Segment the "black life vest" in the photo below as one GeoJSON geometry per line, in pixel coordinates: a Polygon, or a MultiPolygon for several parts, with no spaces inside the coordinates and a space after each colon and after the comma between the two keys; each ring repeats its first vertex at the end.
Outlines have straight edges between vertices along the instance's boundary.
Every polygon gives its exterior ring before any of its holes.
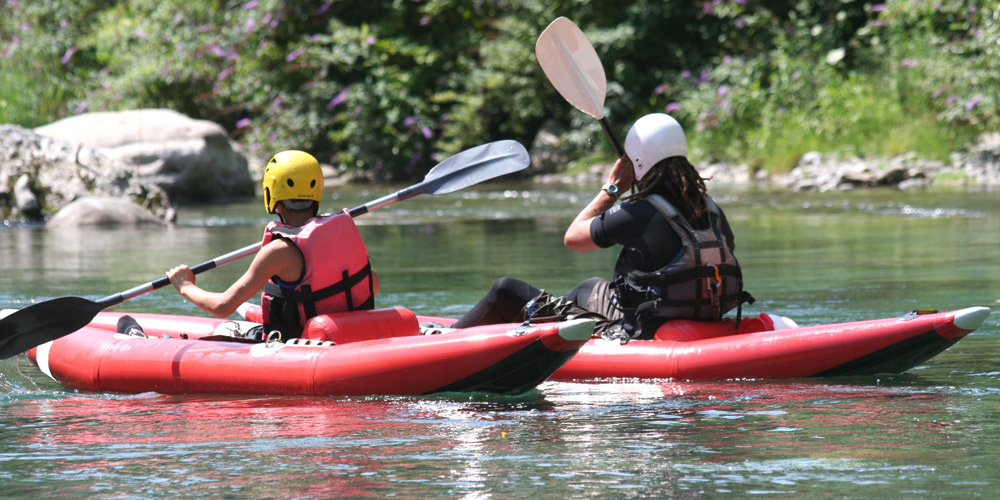
{"type": "Polygon", "coordinates": [[[726,313],[746,302],[752,303],[753,299],[743,288],[741,269],[725,240],[721,228],[721,210],[708,194],[704,200],[708,213],[709,227],[705,229],[694,229],[678,210],[660,195],[655,194],[645,198],[665,219],[681,240],[682,248],[668,265],[652,272],[619,269],[615,281],[616,297],[623,310],[627,324],[637,319],[643,322],[647,319],[665,320],[669,319],[718,320],[726,313]]]}

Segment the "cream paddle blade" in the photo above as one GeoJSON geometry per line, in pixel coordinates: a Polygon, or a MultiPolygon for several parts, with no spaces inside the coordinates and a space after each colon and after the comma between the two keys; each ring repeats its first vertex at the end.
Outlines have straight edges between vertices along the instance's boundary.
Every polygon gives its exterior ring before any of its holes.
{"type": "Polygon", "coordinates": [[[538,62],[546,76],[555,89],[571,104],[585,113],[599,120],[619,156],[624,154],[622,147],[613,133],[605,117],[603,109],[607,86],[604,68],[593,46],[579,27],[568,18],[558,17],[541,34],[536,42],[535,51],[538,62]]]}

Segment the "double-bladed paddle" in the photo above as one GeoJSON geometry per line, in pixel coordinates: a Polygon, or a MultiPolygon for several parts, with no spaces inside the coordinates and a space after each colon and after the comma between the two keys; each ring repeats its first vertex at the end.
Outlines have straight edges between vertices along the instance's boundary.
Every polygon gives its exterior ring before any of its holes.
{"type": "MultiPolygon", "coordinates": [[[[166,286],[170,283],[168,278],[162,277],[148,283],[106,297],[95,302],[81,297],[63,297],[36,303],[0,319],[0,359],[5,359],[47,342],[72,333],[87,325],[101,311],[135,297],[166,286]]],[[[522,144],[512,140],[504,140],[478,146],[453,155],[430,170],[422,182],[349,210],[350,216],[355,217],[422,194],[436,195],[450,193],[493,178],[525,169],[530,164],[530,158],[522,144]]],[[[260,242],[193,266],[192,273],[197,274],[254,254],[260,250],[260,242]]]]}
{"type": "Polygon", "coordinates": [[[610,127],[603,109],[607,86],[604,68],[591,42],[577,25],[567,18],[559,16],[540,35],[536,42],[535,51],[538,62],[551,84],[570,104],[599,121],[619,157],[624,156],[624,150],[610,127]]]}

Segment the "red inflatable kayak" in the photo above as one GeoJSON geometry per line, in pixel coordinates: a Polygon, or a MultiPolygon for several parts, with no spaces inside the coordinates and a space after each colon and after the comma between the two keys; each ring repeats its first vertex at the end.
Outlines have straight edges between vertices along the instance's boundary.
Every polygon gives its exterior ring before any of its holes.
{"type": "Polygon", "coordinates": [[[794,378],[848,376],[904,372],[943,351],[980,326],[990,313],[987,307],[974,307],[950,312],[914,312],[901,317],[814,326],[780,325],[776,330],[769,315],[744,320],[738,333],[734,321],[702,322],[673,320],[661,326],[653,340],[635,340],[622,344],[618,341],[598,339],[591,340],[551,378],[558,380],[621,378],[697,380],[751,378],[794,378]]]}
{"type": "Polygon", "coordinates": [[[481,392],[516,394],[530,390],[544,381],[591,337],[593,321],[582,320],[534,325],[493,325],[433,334],[421,329],[415,315],[404,307],[321,316],[310,320],[303,338],[290,341],[253,342],[238,337],[255,324],[201,317],[130,313],[142,328],[144,336],[131,336],[115,332],[120,313],[101,313],[85,328],[28,351],[29,358],[56,381],[69,388],[83,391],[119,393],[308,395],[313,396],[352,395],[416,395],[441,392],[481,392]]]}

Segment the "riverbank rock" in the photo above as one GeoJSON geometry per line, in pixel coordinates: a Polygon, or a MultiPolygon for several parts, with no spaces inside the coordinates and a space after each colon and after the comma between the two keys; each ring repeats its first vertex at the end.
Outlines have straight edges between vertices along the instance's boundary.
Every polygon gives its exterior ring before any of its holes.
{"type": "Polygon", "coordinates": [[[254,184],[251,179],[246,158],[220,125],[209,121],[193,119],[175,111],[164,109],[143,109],[127,111],[87,113],[63,119],[35,129],[41,135],[97,150],[106,156],[129,166],[144,181],[152,183],[165,191],[175,203],[193,202],[198,203],[226,201],[254,196],[254,184]]]}
{"type": "Polygon", "coordinates": [[[166,222],[158,218],[148,211],[132,202],[118,198],[98,197],[87,196],[74,201],[62,208],[47,222],[46,227],[53,228],[98,226],[133,226],[150,225],[167,226],[166,222]]]}
{"type": "Polygon", "coordinates": [[[28,129],[11,125],[0,125],[0,219],[7,222],[40,222],[74,200],[91,195],[106,196],[128,201],[145,209],[161,220],[171,221],[175,213],[166,193],[155,185],[145,184],[125,165],[102,154],[97,150],[40,135],[28,129]]]}

